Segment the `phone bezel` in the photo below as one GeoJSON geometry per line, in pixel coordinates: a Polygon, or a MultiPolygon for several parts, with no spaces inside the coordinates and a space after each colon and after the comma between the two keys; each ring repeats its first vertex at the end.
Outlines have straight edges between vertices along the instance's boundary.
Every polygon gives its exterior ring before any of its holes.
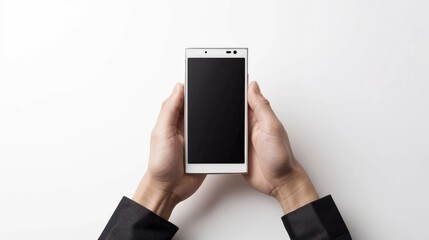
{"type": "Polygon", "coordinates": [[[185,172],[189,173],[248,173],[248,105],[247,100],[248,78],[248,48],[187,48],[185,51],[185,90],[184,113],[185,161],[185,172]],[[188,93],[187,85],[188,77],[188,58],[245,58],[245,79],[243,88],[245,92],[245,102],[244,106],[245,112],[245,130],[244,159],[244,163],[235,164],[225,163],[214,164],[204,163],[188,163],[188,131],[187,133],[188,125],[188,93]],[[232,52],[237,51],[236,55],[232,52]],[[231,53],[227,53],[229,50],[231,53]]]}

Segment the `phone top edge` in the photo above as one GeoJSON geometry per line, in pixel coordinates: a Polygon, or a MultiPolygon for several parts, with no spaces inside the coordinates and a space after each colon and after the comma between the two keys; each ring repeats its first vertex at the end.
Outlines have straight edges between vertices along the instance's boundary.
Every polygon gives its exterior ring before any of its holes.
{"type": "Polygon", "coordinates": [[[230,58],[244,57],[247,59],[249,52],[248,48],[186,48],[185,50],[185,54],[186,58],[195,57],[210,57],[219,56],[217,57],[224,56],[230,58]]]}
{"type": "Polygon", "coordinates": [[[244,47],[239,47],[235,48],[231,47],[223,48],[195,48],[191,47],[189,48],[185,48],[185,50],[192,49],[192,50],[196,50],[201,49],[199,50],[210,49],[240,49],[244,50],[244,49],[248,50],[248,48],[244,47]]]}

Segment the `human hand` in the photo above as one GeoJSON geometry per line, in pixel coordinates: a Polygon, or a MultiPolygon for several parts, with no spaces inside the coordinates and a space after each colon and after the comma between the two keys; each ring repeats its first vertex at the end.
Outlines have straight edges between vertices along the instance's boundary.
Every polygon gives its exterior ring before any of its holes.
{"type": "Polygon", "coordinates": [[[148,168],[139,185],[133,197],[134,201],[142,205],[163,218],[168,220],[174,207],[180,202],[192,195],[199,187],[202,183],[206,175],[201,174],[197,175],[195,174],[189,175],[184,173],[184,141],[183,128],[184,88],[182,84],[177,83],[171,95],[163,102],[159,116],[151,135],[150,152],[148,168]]]}
{"type": "Polygon", "coordinates": [[[305,171],[294,157],[291,150],[287,134],[282,124],[278,119],[272,109],[267,99],[263,96],[257,83],[253,82],[248,86],[249,120],[249,147],[248,151],[249,161],[249,173],[242,176],[257,190],[261,192],[275,197],[279,202],[282,207],[284,212],[288,213],[306,204],[318,199],[318,195],[305,171]]]}

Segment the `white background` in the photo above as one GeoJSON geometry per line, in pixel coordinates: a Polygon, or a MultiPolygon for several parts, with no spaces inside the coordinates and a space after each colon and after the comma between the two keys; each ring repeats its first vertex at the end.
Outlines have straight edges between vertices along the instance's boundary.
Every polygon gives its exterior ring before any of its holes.
{"type": "MultiPolygon", "coordinates": [[[[150,132],[155,122],[162,100],[168,96],[175,83],[184,81],[184,47],[249,47],[249,78],[259,81],[262,90],[288,130],[295,153],[312,178],[321,196],[332,193],[354,239],[428,239],[429,165],[429,2],[425,0],[248,1],[87,1],[28,1],[11,0],[1,1],[0,156],[0,239],[97,239],[122,196],[131,196],[147,165],[150,132]]],[[[175,239],[287,239],[281,220],[282,210],[275,200],[251,189],[239,175],[218,175],[208,177],[199,191],[176,208],[170,220],[181,228],[175,239]]]]}

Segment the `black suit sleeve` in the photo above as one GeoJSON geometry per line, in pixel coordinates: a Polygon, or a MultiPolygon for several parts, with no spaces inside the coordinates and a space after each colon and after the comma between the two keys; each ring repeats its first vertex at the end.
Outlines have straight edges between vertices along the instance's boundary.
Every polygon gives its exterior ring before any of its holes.
{"type": "Polygon", "coordinates": [[[329,195],[306,205],[294,211],[283,216],[282,220],[291,240],[350,240],[352,239],[348,230],[331,196],[329,195]]]}
{"type": "MultiPolygon", "coordinates": [[[[345,224],[331,196],[328,196],[308,204],[282,217],[283,222],[291,240],[351,240],[351,237],[345,224]]],[[[127,198],[123,197],[104,230],[99,238],[101,240],[135,240],[139,239],[152,240],[160,240],[171,239],[178,230],[178,227],[142,206],[127,198]]]]}
{"type": "Polygon", "coordinates": [[[155,240],[163,240],[172,239],[172,238],[178,230],[178,227],[135,202],[125,197],[123,197],[108,223],[98,240],[101,240],[155,240]]]}

